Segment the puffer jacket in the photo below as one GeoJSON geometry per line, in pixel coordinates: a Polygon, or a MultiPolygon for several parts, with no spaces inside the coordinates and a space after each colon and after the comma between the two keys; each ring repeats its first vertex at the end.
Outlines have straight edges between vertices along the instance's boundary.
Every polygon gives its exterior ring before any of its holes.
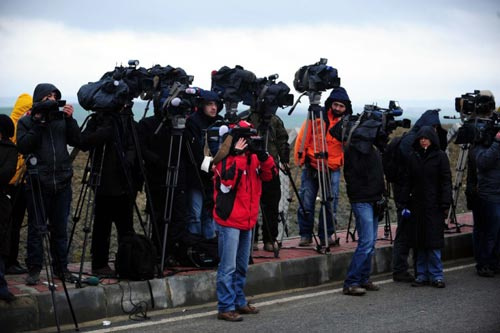
{"type": "Polygon", "coordinates": [[[75,119],[72,118],[56,119],[44,124],[35,122],[28,114],[19,120],[17,128],[17,144],[19,151],[23,154],[25,158],[29,155],[33,155],[37,159],[37,163],[35,167],[38,171],[40,182],[44,191],[55,193],[60,191],[71,185],[71,179],[73,174],[72,161],[68,152],[67,145],[78,147],[80,140],[80,130],[75,119]]]}
{"type": "Polygon", "coordinates": [[[308,164],[317,170],[317,164],[316,153],[321,152],[322,142],[324,138],[326,141],[328,155],[327,160],[328,169],[336,170],[343,166],[344,162],[344,156],[341,142],[329,134],[329,130],[335,126],[342,118],[333,116],[332,112],[326,112],[327,121],[321,123],[321,119],[316,119],[314,124],[316,137],[315,138],[316,143],[314,143],[313,137],[313,133],[310,120],[306,120],[303,124],[297,136],[295,143],[295,150],[294,155],[296,164],[302,166],[307,162],[308,164]],[[305,140],[301,157],[300,154],[306,123],[308,128],[305,140]],[[321,127],[323,127],[326,138],[321,136],[321,127]],[[316,145],[316,151],[314,148],[316,145]]]}
{"type": "Polygon", "coordinates": [[[213,215],[215,220],[220,226],[231,227],[242,230],[251,230],[255,225],[258,217],[260,198],[262,190],[262,181],[270,181],[277,172],[273,158],[269,155],[267,159],[263,162],[259,161],[256,155],[247,153],[240,155],[229,155],[215,165],[214,190],[214,196],[215,206],[213,210],[213,215]]]}

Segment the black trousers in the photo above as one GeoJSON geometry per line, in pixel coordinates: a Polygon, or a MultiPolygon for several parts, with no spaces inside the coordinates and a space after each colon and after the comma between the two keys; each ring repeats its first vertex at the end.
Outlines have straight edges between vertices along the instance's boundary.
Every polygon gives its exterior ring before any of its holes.
{"type": "MultiPolygon", "coordinates": [[[[264,243],[274,242],[276,240],[278,233],[279,201],[280,203],[281,194],[280,179],[277,174],[270,182],[262,182],[262,193],[260,203],[263,224],[262,227],[262,238],[264,243]]],[[[256,224],[254,242],[258,241],[259,228],[256,224]]]]}
{"type": "Polygon", "coordinates": [[[5,259],[5,264],[7,268],[14,265],[19,264],[18,259],[19,250],[20,234],[20,230],[25,217],[26,209],[26,197],[24,192],[24,188],[23,183],[17,186],[11,185],[8,186],[7,193],[10,195],[12,204],[12,220],[10,238],[10,248],[9,255],[5,259]]]}
{"type": "Polygon", "coordinates": [[[134,233],[133,222],[133,202],[131,196],[124,194],[119,196],[97,195],[96,198],[95,217],[92,232],[92,241],[91,245],[92,261],[92,269],[97,269],[105,267],[109,261],[109,252],[112,223],[114,222],[117,230],[119,243],[123,236],[134,233]]]}

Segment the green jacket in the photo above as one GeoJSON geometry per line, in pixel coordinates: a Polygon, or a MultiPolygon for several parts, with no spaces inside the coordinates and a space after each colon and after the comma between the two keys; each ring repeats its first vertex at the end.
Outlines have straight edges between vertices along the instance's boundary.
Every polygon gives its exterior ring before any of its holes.
{"type": "Polygon", "coordinates": [[[290,148],[288,142],[288,133],[284,126],[283,122],[277,115],[271,115],[269,120],[265,121],[262,115],[252,111],[247,120],[257,129],[258,133],[267,143],[267,149],[269,153],[274,159],[278,166],[278,161],[282,163],[288,163],[290,156],[290,148]],[[265,137],[267,132],[267,138],[265,137]]]}

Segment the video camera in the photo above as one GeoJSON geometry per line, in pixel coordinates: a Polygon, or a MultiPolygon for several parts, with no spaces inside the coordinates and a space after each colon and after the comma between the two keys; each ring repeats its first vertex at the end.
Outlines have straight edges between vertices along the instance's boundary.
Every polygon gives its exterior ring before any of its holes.
{"type": "Polygon", "coordinates": [[[383,131],[389,134],[393,131],[398,127],[407,128],[411,128],[411,120],[409,119],[395,120],[395,117],[400,117],[403,113],[403,109],[399,105],[398,101],[390,100],[389,103],[388,108],[381,108],[375,104],[365,105],[364,108],[364,112],[370,113],[370,117],[376,120],[380,120],[382,124],[383,131]]]}
{"type": "Polygon", "coordinates": [[[265,151],[265,144],[263,138],[259,136],[257,130],[253,128],[240,126],[240,123],[231,123],[226,120],[218,120],[213,125],[206,129],[207,140],[212,156],[215,156],[226,136],[230,134],[233,138],[233,147],[239,138],[245,138],[247,143],[247,148],[251,153],[256,153],[265,151]]]}
{"type": "Polygon", "coordinates": [[[500,129],[500,115],[495,110],[495,102],[493,94],[487,90],[474,90],[474,93],[467,93],[455,99],[455,110],[460,113],[463,125],[459,128],[455,142],[457,144],[471,144],[478,143],[487,146],[491,145],[496,134],[500,129]]]}
{"type": "Polygon", "coordinates": [[[31,115],[33,117],[42,123],[45,123],[53,120],[60,119],[64,118],[64,112],[60,109],[66,105],[66,100],[47,100],[35,103],[34,103],[32,108],[31,115]],[[40,114],[40,117],[34,117],[40,114]]]}
{"type": "Polygon", "coordinates": [[[290,92],[290,88],[282,81],[275,83],[279,76],[278,74],[274,74],[267,77],[257,79],[255,83],[254,93],[255,97],[255,102],[251,105],[255,111],[269,117],[276,114],[278,107],[284,108],[284,107],[293,105],[294,101],[294,96],[288,92],[290,92]]]}
{"type": "Polygon", "coordinates": [[[329,89],[335,88],[340,86],[340,79],[338,75],[337,69],[327,65],[327,58],[321,58],[320,61],[314,64],[301,67],[295,74],[295,78],[293,84],[296,90],[301,93],[308,91],[315,92],[325,91],[329,89]]]}

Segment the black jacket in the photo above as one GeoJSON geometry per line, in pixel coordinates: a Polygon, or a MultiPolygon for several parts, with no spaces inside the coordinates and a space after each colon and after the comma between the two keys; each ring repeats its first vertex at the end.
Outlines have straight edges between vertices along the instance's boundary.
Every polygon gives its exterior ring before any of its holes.
{"type": "Polygon", "coordinates": [[[452,199],[451,174],[449,162],[446,153],[439,149],[439,139],[433,127],[426,126],[421,128],[417,134],[413,144],[413,152],[408,159],[408,167],[404,175],[400,201],[401,205],[408,208],[411,213],[411,217],[402,223],[411,223],[414,228],[414,244],[417,248],[428,249],[435,249],[444,247],[444,229],[445,211],[449,209],[452,199]],[[426,151],[420,147],[419,140],[422,136],[430,139],[431,145],[426,151]]]}
{"type": "Polygon", "coordinates": [[[44,191],[57,192],[71,185],[71,179],[73,174],[72,161],[68,152],[67,145],[78,147],[80,142],[80,130],[76,121],[72,118],[56,119],[44,124],[33,121],[32,117],[28,115],[21,118],[18,123],[17,132],[17,145],[19,152],[23,154],[26,160],[28,155],[35,155],[38,164],[34,167],[38,170],[40,182],[44,191]]]}
{"type": "Polygon", "coordinates": [[[81,148],[85,151],[90,151],[90,157],[94,168],[98,169],[101,165],[104,153],[100,183],[97,189],[97,195],[118,196],[125,194],[134,194],[139,186],[139,176],[136,169],[136,153],[132,134],[130,126],[135,126],[135,123],[129,115],[124,115],[114,112],[100,112],[92,115],[81,135],[81,148]]]}
{"type": "Polygon", "coordinates": [[[372,132],[378,130],[377,123],[367,119],[363,127],[358,127],[352,136],[349,146],[345,148],[344,157],[344,175],[348,197],[351,202],[358,203],[363,202],[372,203],[380,200],[385,190],[384,174],[381,156],[379,151],[374,145],[371,138],[376,137],[372,132]]]}
{"type": "Polygon", "coordinates": [[[500,203],[500,142],[495,140],[489,147],[479,144],[477,144],[470,149],[469,154],[469,164],[467,182],[467,193],[471,195],[474,191],[478,198],[491,202],[500,203]]]}
{"type": "Polygon", "coordinates": [[[10,238],[11,216],[11,211],[12,209],[10,200],[5,193],[5,190],[10,180],[14,175],[16,171],[17,159],[17,150],[14,144],[9,140],[1,140],[0,143],[0,241],[0,255],[7,256],[10,248],[10,238]]]}

